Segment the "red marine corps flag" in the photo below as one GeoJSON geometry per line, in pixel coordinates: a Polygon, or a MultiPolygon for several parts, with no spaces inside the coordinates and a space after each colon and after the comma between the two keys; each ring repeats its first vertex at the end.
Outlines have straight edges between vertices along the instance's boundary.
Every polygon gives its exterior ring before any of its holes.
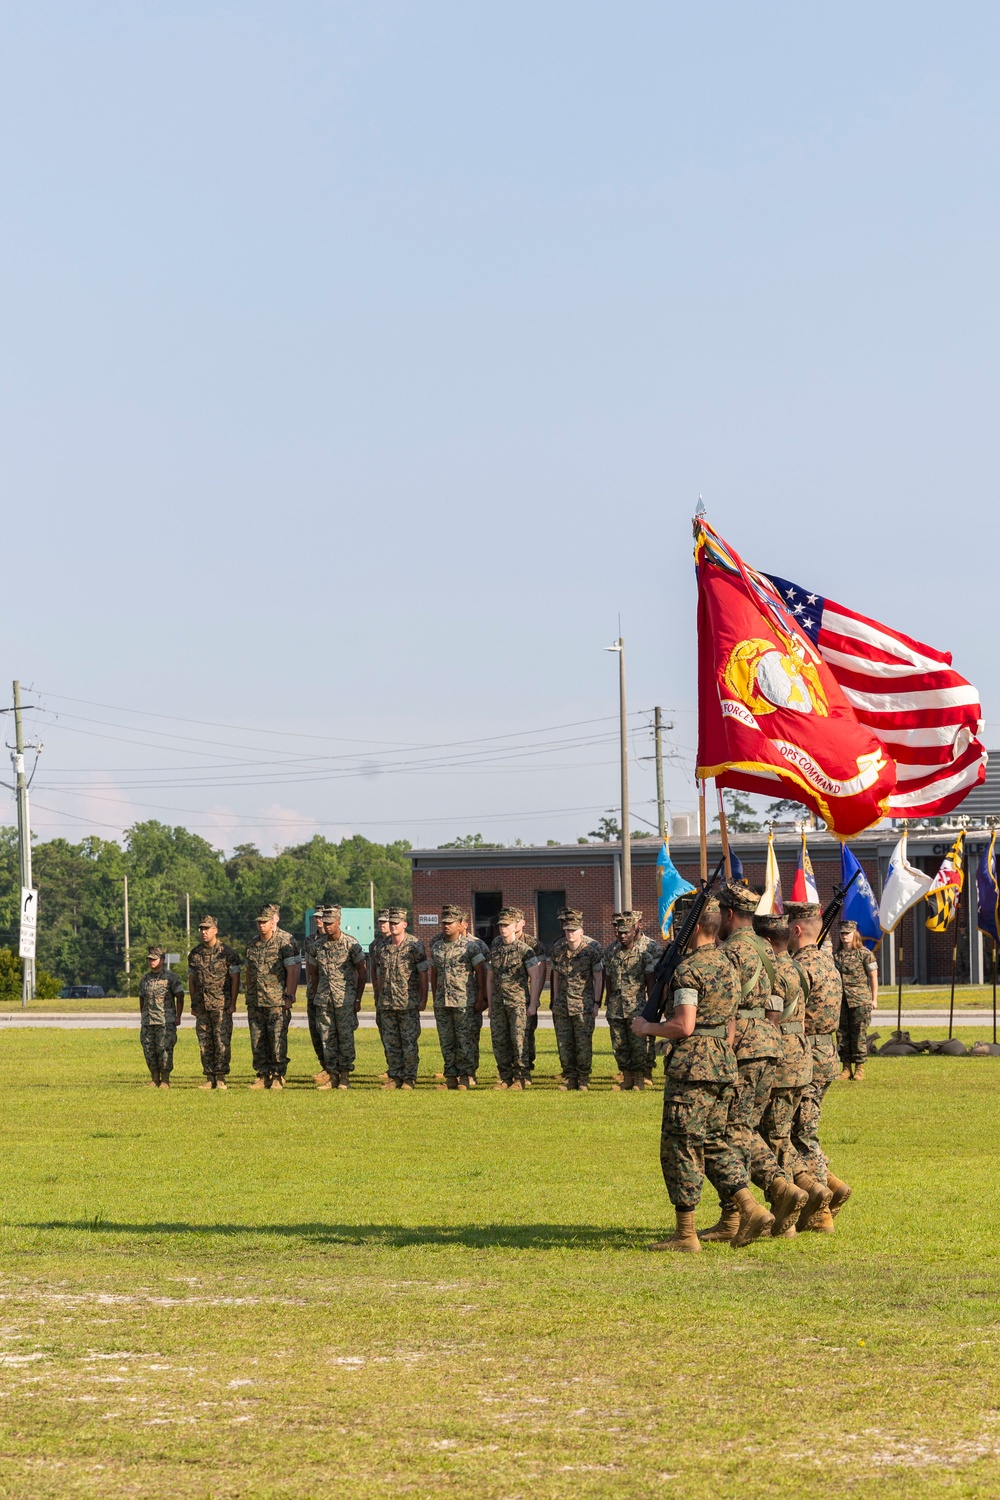
{"type": "Polygon", "coordinates": [[[896,786],[896,767],[881,741],[860,720],[816,646],[797,622],[771,580],[749,568],[706,522],[696,521],[696,561],[698,576],[699,712],[698,778],[715,777],[717,784],[776,797],[787,796],[813,809],[839,837],[849,838],[885,816],[885,802],[896,786]]]}

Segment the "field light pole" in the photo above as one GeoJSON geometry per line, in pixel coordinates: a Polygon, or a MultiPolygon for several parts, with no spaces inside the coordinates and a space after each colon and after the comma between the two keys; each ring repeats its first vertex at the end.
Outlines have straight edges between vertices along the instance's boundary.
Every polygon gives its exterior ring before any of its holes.
{"type": "Polygon", "coordinates": [[[605,650],[619,654],[620,729],[621,839],[621,870],[622,910],[630,911],[632,907],[631,853],[628,775],[628,747],[626,695],[625,653],[623,637],[619,638],[605,650]]]}

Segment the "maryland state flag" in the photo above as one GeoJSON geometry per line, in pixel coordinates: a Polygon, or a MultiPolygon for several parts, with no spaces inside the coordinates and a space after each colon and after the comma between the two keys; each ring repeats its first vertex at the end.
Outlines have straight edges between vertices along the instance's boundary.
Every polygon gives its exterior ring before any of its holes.
{"type": "Polygon", "coordinates": [[[695,529],[698,580],[699,718],[698,778],[714,777],[719,785],[796,800],[813,809],[836,835],[849,838],[884,817],[884,801],[896,784],[896,766],[872,732],[861,724],[819,652],[789,612],[771,581],[753,570],[700,518],[695,529]]]}
{"type": "Polygon", "coordinates": [[[945,932],[955,918],[964,883],[963,855],[965,835],[964,830],[958,836],[934,878],[926,898],[931,911],[926,920],[927,929],[934,932],[945,932]]]}

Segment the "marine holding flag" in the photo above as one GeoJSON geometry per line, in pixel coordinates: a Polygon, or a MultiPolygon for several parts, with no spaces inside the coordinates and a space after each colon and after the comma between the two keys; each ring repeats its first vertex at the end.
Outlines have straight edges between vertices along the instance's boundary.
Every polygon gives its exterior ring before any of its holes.
{"type": "Polygon", "coordinates": [[[698,778],[714,777],[719,785],[777,796],[789,796],[813,809],[842,838],[859,832],[883,817],[883,804],[895,785],[895,766],[878,739],[858,718],[818,650],[783,604],[777,591],[751,571],[703,520],[696,523],[696,561],[698,573],[699,710],[698,778]]]}

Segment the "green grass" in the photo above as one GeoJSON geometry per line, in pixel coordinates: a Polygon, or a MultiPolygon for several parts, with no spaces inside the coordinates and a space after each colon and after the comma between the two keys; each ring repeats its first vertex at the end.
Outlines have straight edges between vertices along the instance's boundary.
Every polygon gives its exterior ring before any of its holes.
{"type": "MultiPolygon", "coordinates": [[[[697,1258],[652,1256],[644,1248],[669,1222],[657,1161],[658,1096],[610,1093],[606,1032],[599,1044],[601,1086],[588,1096],[556,1092],[552,1032],[541,1032],[543,1085],[526,1094],[434,1092],[435,1047],[425,1036],[421,1087],[412,1095],[376,1091],[377,1037],[360,1032],[362,1084],[349,1094],[316,1093],[306,1081],[314,1066],[304,1033],[292,1033],[292,1086],[284,1094],[198,1091],[195,1038],[182,1035],[173,1090],[147,1090],[135,1033],[13,1031],[0,1037],[5,1192],[0,1231],[0,1497],[212,1497],[422,1496],[547,1497],[971,1497],[1000,1494],[1000,1301],[995,1201],[997,1060],[874,1059],[865,1084],[832,1086],[823,1131],[836,1170],[856,1187],[834,1237],[763,1243],[741,1253],[714,1246],[697,1258]]],[[[246,1033],[237,1034],[238,1080],[249,1082],[246,1033]]],[[[715,1217],[709,1191],[699,1220],[715,1217]]]]}

